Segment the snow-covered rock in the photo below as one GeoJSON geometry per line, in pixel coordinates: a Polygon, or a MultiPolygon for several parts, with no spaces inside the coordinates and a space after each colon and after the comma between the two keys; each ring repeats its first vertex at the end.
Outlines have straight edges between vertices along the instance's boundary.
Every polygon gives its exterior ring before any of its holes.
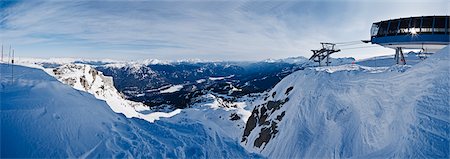
{"type": "Polygon", "coordinates": [[[78,90],[89,92],[89,93],[94,95],[97,98],[106,101],[113,111],[117,113],[121,113],[130,118],[134,118],[132,117],[143,119],[152,122],[162,117],[166,118],[178,114],[181,110],[176,110],[168,113],[164,112],[156,112],[152,111],[149,107],[141,103],[132,101],[126,99],[118,92],[114,86],[112,77],[106,76],[101,72],[97,70],[89,65],[83,64],[66,64],[59,67],[52,69],[47,69],[47,72],[63,83],[67,84],[78,90]]]}

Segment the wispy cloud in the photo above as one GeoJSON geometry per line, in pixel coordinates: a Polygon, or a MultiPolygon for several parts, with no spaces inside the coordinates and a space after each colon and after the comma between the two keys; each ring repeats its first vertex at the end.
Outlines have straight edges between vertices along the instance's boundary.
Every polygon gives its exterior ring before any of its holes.
{"type": "MultiPolygon", "coordinates": [[[[310,56],[309,50],[318,47],[318,42],[323,41],[337,42],[368,39],[369,29],[372,22],[385,19],[419,15],[448,14],[448,2],[443,1],[433,2],[418,1],[393,3],[388,2],[324,1],[278,1],[274,2],[266,1],[262,2],[254,1],[156,1],[14,1],[11,5],[2,6],[0,13],[0,37],[3,43],[13,44],[22,56],[59,57],[123,58],[132,59],[150,58],[169,59],[181,59],[192,58],[214,60],[257,60],[269,58],[281,58],[291,56],[310,56]]],[[[343,52],[340,56],[348,56],[367,57],[375,54],[387,54],[385,49],[369,49],[369,53],[355,52],[343,52]]]]}

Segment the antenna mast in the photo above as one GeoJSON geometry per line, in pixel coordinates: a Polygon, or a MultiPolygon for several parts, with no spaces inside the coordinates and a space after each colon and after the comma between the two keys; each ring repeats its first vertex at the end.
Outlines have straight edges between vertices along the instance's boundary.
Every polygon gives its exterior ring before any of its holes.
{"type": "Polygon", "coordinates": [[[11,63],[14,64],[15,50],[13,48],[12,53],[12,58],[11,63]]]}
{"type": "Polygon", "coordinates": [[[15,55],[14,50],[13,48],[12,53],[11,68],[11,76],[12,80],[11,80],[13,84],[14,82],[14,53],[15,55]]]}
{"type": "Polygon", "coordinates": [[[10,44],[8,55],[8,62],[6,63],[10,63],[11,53],[11,46],[10,44]]]}

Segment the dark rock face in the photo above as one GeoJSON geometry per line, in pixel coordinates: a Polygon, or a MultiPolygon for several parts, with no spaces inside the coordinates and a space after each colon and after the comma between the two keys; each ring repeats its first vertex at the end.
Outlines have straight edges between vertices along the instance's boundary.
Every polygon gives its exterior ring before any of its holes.
{"type": "Polygon", "coordinates": [[[254,143],[254,146],[260,148],[264,143],[267,144],[270,140],[270,139],[274,138],[276,133],[278,133],[277,127],[277,123],[273,121],[270,127],[266,127],[262,128],[258,138],[257,137],[254,143]]]}
{"type": "Polygon", "coordinates": [[[274,101],[270,100],[263,104],[257,106],[253,109],[252,113],[247,122],[241,142],[248,142],[248,137],[253,130],[257,127],[260,128],[260,132],[252,145],[259,148],[264,144],[267,144],[278,132],[277,125],[282,119],[286,115],[284,110],[280,115],[276,116],[276,119],[272,121],[268,119],[275,111],[280,109],[285,103],[289,101],[289,98],[284,98],[286,99],[274,101]]]}
{"type": "Polygon", "coordinates": [[[247,121],[244,131],[244,132],[241,142],[246,142],[247,140],[248,134],[249,136],[252,131],[256,126],[257,122],[258,111],[255,107],[255,109],[253,109],[252,114],[247,121]]]}
{"type": "Polygon", "coordinates": [[[89,86],[85,76],[84,75],[80,77],[80,82],[84,89],[85,87],[85,89],[88,88],[88,86],[89,86]]]}
{"type": "Polygon", "coordinates": [[[253,147],[261,148],[264,149],[266,145],[270,142],[271,139],[275,138],[277,133],[279,132],[278,128],[278,124],[282,121],[284,116],[286,115],[286,111],[276,111],[281,109],[285,103],[289,102],[289,97],[287,97],[294,88],[293,86],[286,88],[285,93],[285,99],[275,100],[274,99],[277,93],[275,91],[271,93],[272,100],[267,100],[271,97],[267,96],[263,97],[266,102],[262,104],[257,106],[253,109],[252,113],[247,122],[241,142],[244,142],[244,144],[248,144],[248,138],[250,134],[254,131],[259,132],[253,142],[253,147]]]}

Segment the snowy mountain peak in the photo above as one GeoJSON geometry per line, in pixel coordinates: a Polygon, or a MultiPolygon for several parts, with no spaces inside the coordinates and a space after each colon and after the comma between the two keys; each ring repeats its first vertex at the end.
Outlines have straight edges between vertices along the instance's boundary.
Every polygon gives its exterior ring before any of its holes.
{"type": "Polygon", "coordinates": [[[141,63],[145,65],[158,65],[156,64],[167,65],[171,63],[169,61],[165,61],[156,59],[146,59],[141,62],[141,63]]]}
{"type": "Polygon", "coordinates": [[[262,62],[273,63],[281,62],[285,63],[294,64],[304,63],[308,61],[308,59],[307,58],[302,56],[297,56],[299,57],[292,57],[281,59],[267,59],[262,62]]]}

